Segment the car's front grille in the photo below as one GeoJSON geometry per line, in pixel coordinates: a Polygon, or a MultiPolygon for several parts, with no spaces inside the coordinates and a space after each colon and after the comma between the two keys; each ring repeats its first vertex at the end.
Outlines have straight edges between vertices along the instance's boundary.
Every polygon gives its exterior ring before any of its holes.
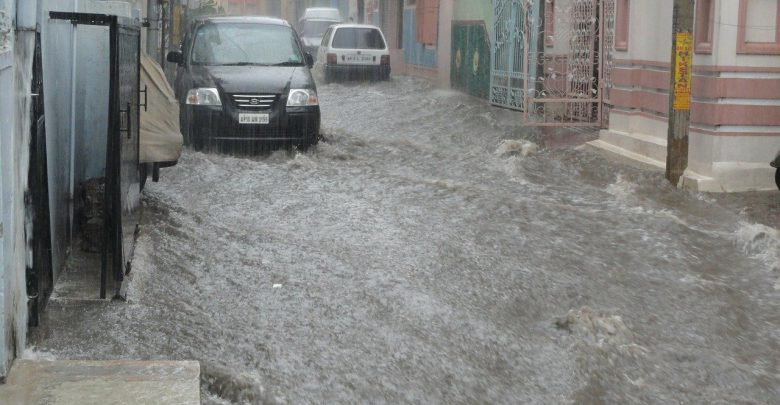
{"type": "Polygon", "coordinates": [[[277,99],[279,95],[271,94],[257,94],[253,95],[249,94],[235,94],[231,96],[236,105],[240,109],[255,109],[259,110],[272,108],[274,103],[277,99]]]}

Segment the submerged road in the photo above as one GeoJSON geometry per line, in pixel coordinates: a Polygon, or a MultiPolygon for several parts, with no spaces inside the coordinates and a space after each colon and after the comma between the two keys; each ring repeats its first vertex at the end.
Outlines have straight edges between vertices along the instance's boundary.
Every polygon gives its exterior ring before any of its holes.
{"type": "Polygon", "coordinates": [[[35,350],[60,358],[196,359],[202,362],[204,403],[777,403],[780,393],[780,237],[772,225],[780,208],[776,195],[712,196],[672,188],[660,175],[613,163],[567,142],[520,127],[515,114],[414,79],[394,78],[390,83],[333,85],[320,87],[325,141],[305,153],[280,151],[267,156],[247,158],[186,151],[177,167],[163,170],[161,182],[146,185],[144,215],[126,304],[51,304],[35,350]],[[540,150],[514,154],[527,140],[541,145],[540,150]]]}

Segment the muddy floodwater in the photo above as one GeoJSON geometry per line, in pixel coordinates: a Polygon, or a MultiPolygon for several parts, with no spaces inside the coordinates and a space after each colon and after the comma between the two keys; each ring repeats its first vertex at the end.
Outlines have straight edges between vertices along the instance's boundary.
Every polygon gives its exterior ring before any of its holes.
{"type": "Polygon", "coordinates": [[[144,212],[127,302],[51,302],[31,355],[81,359],[195,359],[203,366],[202,396],[205,403],[752,403],[778,404],[780,395],[780,238],[777,229],[780,200],[776,192],[725,196],[699,194],[671,187],[660,174],[613,162],[576,147],[588,136],[558,132],[547,135],[522,127],[516,114],[454,92],[437,90],[424,81],[401,77],[378,84],[334,84],[320,87],[325,141],[305,152],[281,150],[261,157],[241,157],[186,151],[177,166],[163,171],[160,183],[149,183],[144,193],[144,212]]]}

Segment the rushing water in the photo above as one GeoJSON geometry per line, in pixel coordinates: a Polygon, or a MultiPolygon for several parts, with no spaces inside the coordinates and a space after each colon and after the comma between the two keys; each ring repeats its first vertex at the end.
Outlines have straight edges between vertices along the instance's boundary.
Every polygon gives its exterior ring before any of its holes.
{"type": "Polygon", "coordinates": [[[52,303],[36,350],[60,358],[134,358],[197,359],[204,365],[203,402],[376,403],[776,403],[780,395],[780,239],[776,229],[780,200],[776,193],[730,196],[702,195],[670,187],[661,175],[606,161],[559,134],[545,136],[520,126],[515,114],[411,78],[395,78],[392,82],[367,85],[331,85],[320,88],[325,142],[305,153],[282,151],[253,159],[186,151],[177,167],[164,170],[161,182],[146,185],[144,216],[127,303],[52,303]]]}

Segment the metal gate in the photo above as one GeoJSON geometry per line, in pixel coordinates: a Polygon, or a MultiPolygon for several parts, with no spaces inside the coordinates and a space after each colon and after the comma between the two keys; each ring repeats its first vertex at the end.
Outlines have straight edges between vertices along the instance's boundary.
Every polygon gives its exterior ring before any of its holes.
{"type": "Polygon", "coordinates": [[[538,126],[602,126],[610,75],[612,50],[614,42],[615,0],[494,0],[494,45],[492,53],[491,90],[490,100],[493,104],[522,111],[524,124],[538,126]]]}
{"type": "Polygon", "coordinates": [[[102,256],[102,267],[100,285],[100,298],[106,298],[109,288],[114,297],[119,296],[125,274],[129,273],[139,219],[140,191],[139,158],[140,108],[145,106],[140,104],[140,25],[134,20],[112,15],[76,13],[50,12],[50,18],[69,20],[74,24],[105,26],[109,27],[110,74],[108,116],[108,128],[106,140],[106,156],[102,256]]]}
{"type": "Polygon", "coordinates": [[[117,19],[110,25],[110,51],[111,65],[109,95],[109,125],[106,157],[106,170],[105,231],[107,236],[104,253],[101,287],[101,295],[105,296],[105,280],[107,273],[112,274],[114,285],[114,295],[118,295],[124,277],[130,270],[136,235],[139,222],[140,190],[139,162],[140,132],[140,110],[142,106],[140,98],[140,26],[130,19],[113,17],[117,19]]]}
{"type": "Polygon", "coordinates": [[[529,37],[529,34],[538,34],[538,31],[529,29],[529,25],[533,25],[534,18],[538,16],[539,6],[538,2],[529,4],[526,0],[493,0],[494,19],[493,34],[493,46],[491,50],[491,69],[490,102],[495,105],[518,110],[525,110],[527,95],[527,77],[536,73],[535,66],[527,64],[528,49],[536,50],[539,37],[529,37]]]}

